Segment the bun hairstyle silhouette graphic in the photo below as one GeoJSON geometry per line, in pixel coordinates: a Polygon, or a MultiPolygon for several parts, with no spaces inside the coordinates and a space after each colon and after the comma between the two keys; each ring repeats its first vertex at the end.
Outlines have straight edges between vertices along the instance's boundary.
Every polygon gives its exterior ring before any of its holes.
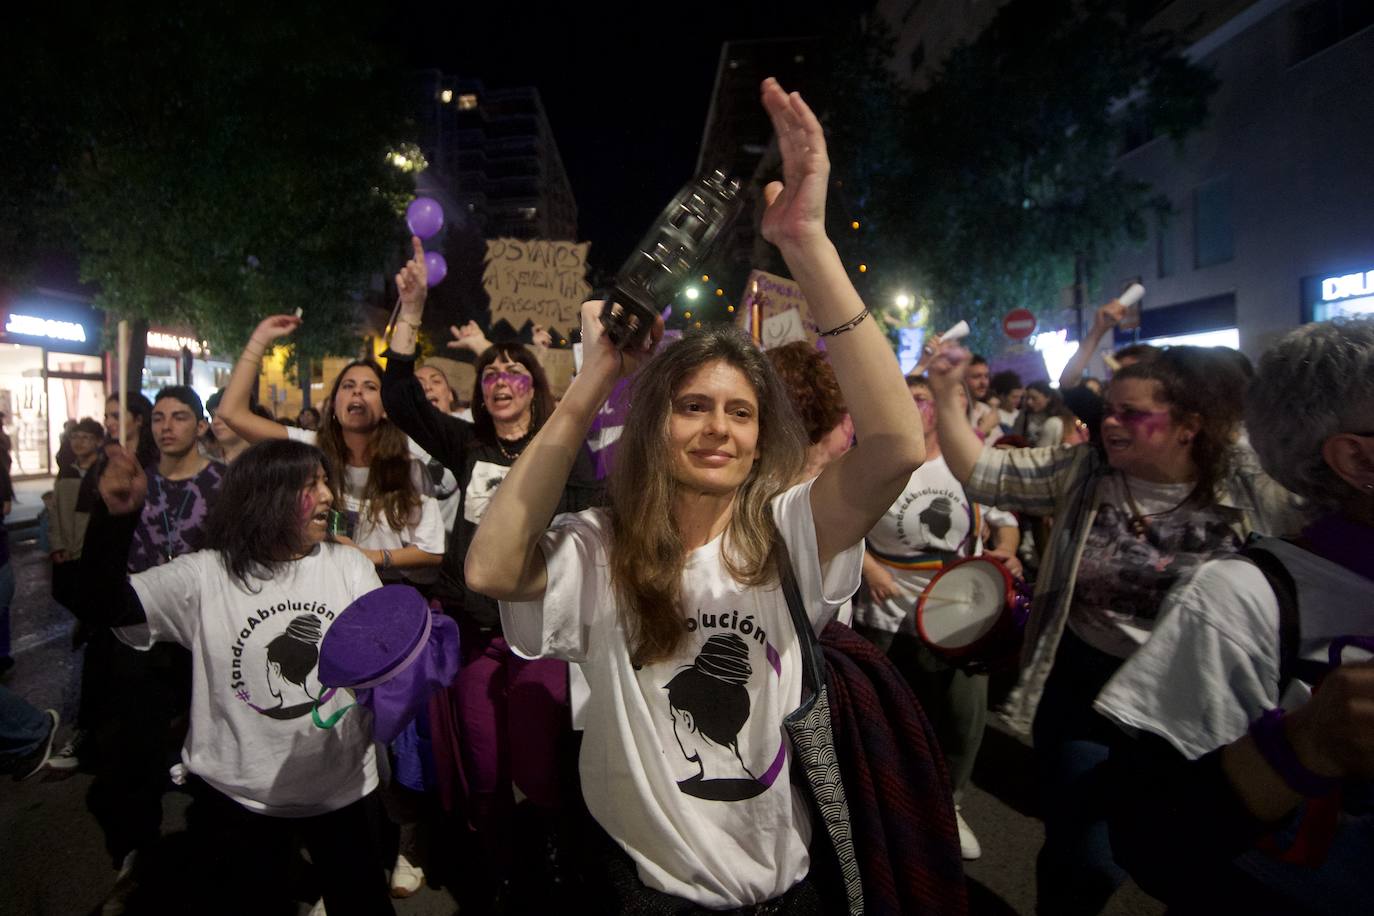
{"type": "Polygon", "coordinates": [[[752,673],[748,643],[736,633],[713,634],[701,648],[693,664],[679,671],[665,686],[673,717],[674,729],[680,747],[686,759],[699,765],[699,773],[678,783],[681,790],[693,796],[729,801],[754,797],[765,788],[743,762],[738,737],[750,714],[750,698],[747,685],[752,673]]]}

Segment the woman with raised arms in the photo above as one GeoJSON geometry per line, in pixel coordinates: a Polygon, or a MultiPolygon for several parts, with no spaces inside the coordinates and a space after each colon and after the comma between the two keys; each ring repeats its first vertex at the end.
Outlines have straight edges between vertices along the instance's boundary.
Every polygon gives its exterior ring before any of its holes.
{"type": "Polygon", "coordinates": [[[827,338],[829,355],[853,418],[859,444],[812,479],[795,485],[808,445],[784,389],[762,353],[742,333],[720,328],[690,335],[651,358],[646,351],[618,351],[600,333],[597,302],[583,305],[584,365],[565,397],[499,488],[466,556],[468,586],[500,599],[504,632],[516,652],[579,661],[591,686],[579,772],[589,810],[630,859],[615,853],[610,864],[616,896],[603,911],[621,911],[656,900],[663,907],[726,909],[777,901],[769,912],[814,913],[822,909],[808,873],[811,815],[787,774],[790,748],[782,722],[802,701],[801,648],[778,582],[778,551],[790,559],[812,626],[822,629],[859,584],[863,536],[884,513],[923,458],[922,424],[882,330],[868,316],[823,228],[829,165],[821,126],[803,100],[768,79],[761,90],[783,154],[784,181],[765,188],[764,236],[779,248],[827,338]],[[641,368],[609,485],[610,507],[551,518],[591,422],[617,380],[641,368]]]}

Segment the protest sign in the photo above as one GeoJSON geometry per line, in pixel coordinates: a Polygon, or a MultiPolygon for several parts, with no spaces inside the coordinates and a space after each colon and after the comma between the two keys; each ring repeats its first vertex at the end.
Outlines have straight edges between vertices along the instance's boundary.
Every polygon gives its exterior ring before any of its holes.
{"type": "Polygon", "coordinates": [[[765,349],[798,339],[808,340],[814,344],[817,340],[818,328],[812,319],[809,309],[798,285],[791,280],[760,270],[753,270],[747,280],[738,318],[743,328],[759,339],[761,346],[765,349]],[[796,322],[800,327],[803,336],[785,336],[796,333],[792,318],[788,317],[769,325],[769,320],[781,316],[790,310],[796,312],[796,322]],[[758,324],[753,323],[754,305],[758,306],[758,324]],[[770,343],[768,330],[771,326],[775,342],[770,343]]]}
{"type": "Polygon", "coordinates": [[[587,254],[591,243],[504,238],[488,239],[483,274],[483,286],[489,297],[492,324],[504,319],[517,329],[529,321],[548,327],[569,330],[578,326],[580,305],[589,297],[590,287],[585,279],[587,254]]]}
{"type": "Polygon", "coordinates": [[[538,352],[539,361],[544,370],[551,389],[555,397],[561,398],[569,386],[574,373],[574,352],[570,349],[558,349],[548,348],[538,352]]]}

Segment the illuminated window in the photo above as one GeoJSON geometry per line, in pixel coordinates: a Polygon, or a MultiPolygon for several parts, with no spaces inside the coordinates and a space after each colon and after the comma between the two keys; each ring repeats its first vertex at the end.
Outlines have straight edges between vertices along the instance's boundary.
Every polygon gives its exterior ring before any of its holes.
{"type": "Polygon", "coordinates": [[[457,106],[459,110],[463,111],[475,109],[478,104],[478,98],[476,94],[459,94],[457,101],[457,106]]]}

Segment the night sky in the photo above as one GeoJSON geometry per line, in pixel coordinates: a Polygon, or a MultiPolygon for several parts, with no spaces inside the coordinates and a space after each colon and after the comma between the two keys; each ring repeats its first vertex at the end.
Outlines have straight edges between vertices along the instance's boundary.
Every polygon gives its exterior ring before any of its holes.
{"type": "Polygon", "coordinates": [[[531,85],[540,90],[579,209],[580,240],[592,241],[591,260],[600,269],[615,270],[675,191],[693,175],[722,43],[726,40],[815,34],[825,4],[816,0],[792,3],[783,18],[777,4],[707,2],[687,3],[614,3],[500,4],[497,11],[482,12],[474,2],[412,7],[405,19],[393,19],[386,40],[403,49],[407,59],[415,68],[437,68],[460,77],[481,79],[490,87],[531,85]]]}

